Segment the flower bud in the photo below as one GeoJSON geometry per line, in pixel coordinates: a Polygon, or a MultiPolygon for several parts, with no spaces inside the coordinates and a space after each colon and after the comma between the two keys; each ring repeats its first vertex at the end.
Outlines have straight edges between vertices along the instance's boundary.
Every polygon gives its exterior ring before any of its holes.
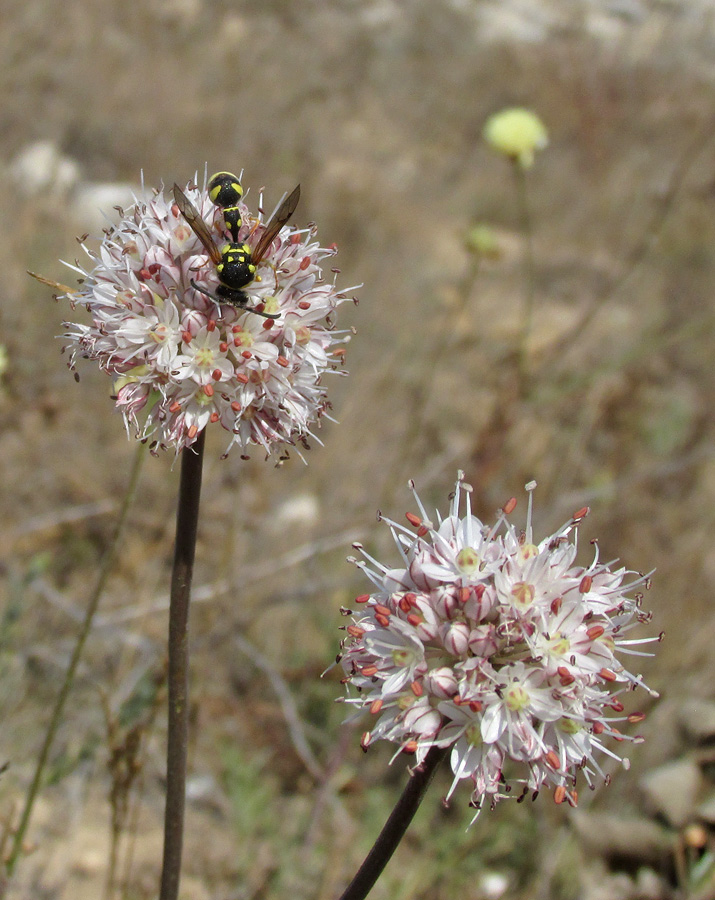
{"type": "Polygon", "coordinates": [[[458,689],[458,683],[453,670],[450,667],[444,666],[432,670],[424,676],[424,682],[427,690],[439,699],[444,700],[449,699],[457,693],[458,689]]]}
{"type": "Polygon", "coordinates": [[[442,628],[442,639],[445,649],[455,656],[463,656],[467,653],[469,638],[469,626],[464,622],[457,622],[442,628]]]}
{"type": "Polygon", "coordinates": [[[545,126],[537,115],[529,110],[521,108],[508,108],[492,115],[486,122],[483,133],[484,138],[493,148],[518,162],[523,169],[533,166],[535,151],[547,147],[548,137],[545,126]]]}

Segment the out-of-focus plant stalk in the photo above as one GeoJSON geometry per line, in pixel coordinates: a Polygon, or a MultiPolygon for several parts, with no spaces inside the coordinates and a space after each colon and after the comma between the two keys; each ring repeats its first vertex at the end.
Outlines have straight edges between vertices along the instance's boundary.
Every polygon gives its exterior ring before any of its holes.
{"type": "Polygon", "coordinates": [[[52,713],[38,757],[33,778],[25,799],[25,803],[6,864],[7,876],[12,876],[22,851],[23,841],[29,825],[32,812],[39,791],[51,748],[61,720],[67,698],[73,685],[78,665],[109,575],[115,562],[128,514],[135,496],[143,461],[145,457],[145,444],[138,443],[129,480],[113,536],[102,560],[99,575],[93,591],[52,713]]]}
{"type": "Polygon", "coordinates": [[[528,342],[532,331],[535,293],[535,260],[533,244],[533,227],[529,207],[526,177],[526,170],[517,159],[512,159],[512,168],[515,177],[519,219],[523,242],[523,263],[524,303],[517,352],[517,378],[518,394],[523,397],[527,391],[526,386],[528,375],[528,342]]]}
{"type": "Polygon", "coordinates": [[[188,704],[188,626],[190,595],[198,525],[205,433],[202,429],[194,445],[183,449],[176,528],[176,536],[171,588],[169,620],[167,781],[166,792],[164,847],[160,894],[160,900],[177,900],[180,877],[183,842],[189,709],[188,704]]]}

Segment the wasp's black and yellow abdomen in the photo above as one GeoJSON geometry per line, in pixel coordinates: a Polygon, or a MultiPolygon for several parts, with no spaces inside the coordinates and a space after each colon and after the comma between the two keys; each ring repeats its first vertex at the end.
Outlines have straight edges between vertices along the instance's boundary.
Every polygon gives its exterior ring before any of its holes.
{"type": "Polygon", "coordinates": [[[216,205],[222,208],[227,208],[236,207],[243,195],[243,189],[238,179],[234,174],[226,172],[218,172],[210,178],[207,186],[210,199],[216,205]]]}
{"type": "Polygon", "coordinates": [[[217,273],[221,284],[231,289],[238,290],[251,282],[255,275],[255,266],[252,262],[250,248],[248,244],[227,243],[221,250],[221,261],[217,266],[217,273]]]}

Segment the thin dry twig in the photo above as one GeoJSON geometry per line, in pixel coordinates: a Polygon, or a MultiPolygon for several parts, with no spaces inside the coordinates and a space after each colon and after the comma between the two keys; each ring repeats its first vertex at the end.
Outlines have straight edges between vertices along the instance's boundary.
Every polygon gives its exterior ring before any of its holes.
{"type": "Polygon", "coordinates": [[[234,639],[238,647],[268,679],[274,692],[278,698],[287,727],[290,739],[296,752],[308,771],[317,781],[322,782],[325,778],[325,772],[310,747],[297,708],[287,684],[275,667],[257,648],[241,635],[237,634],[234,639]]]}

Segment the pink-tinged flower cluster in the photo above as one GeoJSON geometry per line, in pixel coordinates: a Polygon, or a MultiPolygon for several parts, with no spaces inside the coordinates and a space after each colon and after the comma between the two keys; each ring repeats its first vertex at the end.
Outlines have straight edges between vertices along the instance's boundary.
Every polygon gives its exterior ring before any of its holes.
{"type": "MultiPolygon", "coordinates": [[[[254,280],[244,288],[249,300],[247,310],[216,302],[193,288],[191,281],[212,292],[218,284],[215,266],[172,198],[157,191],[149,200],[138,200],[117,226],[107,230],[97,253],[85,248],[94,265],[87,270],[78,266],[81,288],[67,294],[72,306],[84,305],[90,313],[90,324],[65,323],[71,369],[78,356],[98,361],[101,368],[113,377],[117,408],[122,412],[128,430],[141,439],[153,439],[157,447],[180,449],[193,443],[200,431],[215,422],[231,435],[227,451],[237,444],[243,454],[254,444],[269,452],[277,446],[305,444],[316,424],[329,408],[323,374],[340,368],[348,335],[334,330],[333,312],[348,297],[324,278],[321,263],[335,255],[336,247],[325,248],[316,243],[314,227],[283,226],[260,265],[254,280]],[[274,321],[249,312],[251,307],[280,317],[274,321]]],[[[227,239],[222,210],[213,204],[204,189],[189,184],[185,192],[207,224],[220,247],[227,239]]],[[[239,240],[255,248],[267,224],[261,211],[255,216],[242,201],[239,240]]]]}
{"type": "Polygon", "coordinates": [[[641,595],[626,596],[647,577],[624,583],[630,572],[599,561],[598,551],[589,566],[575,566],[577,528],[589,509],[578,510],[558,531],[535,544],[532,539],[530,483],[527,528],[521,533],[507,519],[517,501],[506,504],[494,526],[487,526],[471,514],[470,489],[460,472],[449,514],[432,523],[412,486],[420,515],[407,514],[410,529],[387,519],[403,560],[399,568],[383,566],[356,544],[364,559],[354,561],[373,582],[376,592],[356,598],[365,613],[343,612],[353,617],[339,658],[348,682],[360,693],[343,699],[369,711],[373,721],[361,739],[364,750],[377,739],[390,740],[421,762],[430,747],[451,748],[452,793],[458,781],[468,778],[473,789],[470,803],[477,808],[509,796],[523,797],[551,785],[557,802],[577,803],[577,773],[582,772],[590,788],[596,776],[609,780],[596,758],[600,754],[620,759],[606,743],[641,740],[621,734],[619,723],[641,721],[642,713],[626,714],[620,696],[629,690],[644,686],[640,676],[629,673],[618,657],[627,654],[645,656],[635,646],[658,639],[628,640],[624,637],[634,625],[651,620],[640,608],[641,595]]]}

